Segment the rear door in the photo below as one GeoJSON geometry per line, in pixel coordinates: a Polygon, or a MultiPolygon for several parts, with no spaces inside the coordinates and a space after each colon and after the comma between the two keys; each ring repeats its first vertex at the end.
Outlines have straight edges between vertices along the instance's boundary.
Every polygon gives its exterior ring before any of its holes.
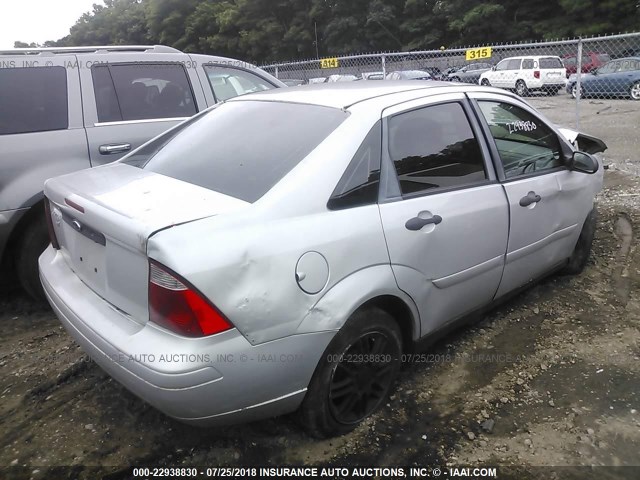
{"type": "Polygon", "coordinates": [[[563,84],[566,78],[566,71],[559,57],[541,57],[539,60],[540,74],[542,83],[546,85],[563,84]]]}
{"type": "Polygon", "coordinates": [[[85,123],[92,167],[114,161],[152,138],[205,108],[207,104],[196,72],[189,63],[189,57],[183,54],[147,53],[118,53],[107,56],[97,54],[79,56],[85,123]]]}
{"type": "Polygon", "coordinates": [[[564,150],[559,135],[550,127],[531,109],[504,96],[470,92],[469,96],[477,100],[478,109],[487,133],[493,140],[494,156],[500,159],[498,171],[509,203],[510,225],[509,240],[503,277],[496,298],[535,279],[552,268],[559,265],[569,257],[576,243],[583,223],[592,206],[594,193],[589,175],[570,171],[564,165],[564,150]]]}
{"type": "Polygon", "coordinates": [[[496,182],[492,166],[486,162],[488,153],[478,134],[477,126],[463,94],[448,94],[395,106],[384,111],[384,128],[382,182],[386,186],[379,206],[392,267],[398,286],[413,298],[420,312],[423,335],[489,302],[496,292],[502,272],[508,232],[508,207],[502,187],[496,182]]]}

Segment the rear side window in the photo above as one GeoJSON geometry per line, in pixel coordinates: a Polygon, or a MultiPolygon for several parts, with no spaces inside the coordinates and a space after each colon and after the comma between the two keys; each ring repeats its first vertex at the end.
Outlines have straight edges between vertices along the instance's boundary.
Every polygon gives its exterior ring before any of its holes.
{"type": "Polygon", "coordinates": [[[372,204],[377,202],[378,196],[380,176],[382,129],[379,121],[371,130],[356,153],[336,187],[328,203],[328,208],[334,210],[372,204]]]}
{"type": "Polygon", "coordinates": [[[543,69],[556,69],[563,68],[563,66],[562,62],[559,58],[549,57],[543,57],[539,59],[540,68],[543,69]]]}
{"type": "Polygon", "coordinates": [[[204,69],[207,74],[209,82],[217,101],[225,101],[233,97],[249,93],[267,90],[274,88],[274,86],[260,77],[254,74],[241,69],[209,65],[205,65],[204,69]]]}
{"type": "Polygon", "coordinates": [[[134,153],[130,164],[164,175],[184,181],[252,203],[259,199],[312,151],[347,118],[349,114],[339,109],[312,105],[276,102],[246,101],[224,103],[197,119],[190,125],[178,131],[171,140],[160,142],[157,150],[148,149],[146,162],[134,153]]]}
{"type": "Polygon", "coordinates": [[[53,67],[21,68],[0,68],[0,135],[68,129],[68,104],[66,71],[64,67],[58,66],[53,67]]]}
{"type": "Polygon", "coordinates": [[[533,69],[534,67],[534,61],[531,59],[524,59],[522,63],[522,68],[525,69],[533,69]]]}
{"type": "Polygon", "coordinates": [[[149,119],[174,118],[188,117],[197,113],[195,101],[184,67],[177,64],[157,64],[141,63],[139,64],[121,64],[99,65],[92,67],[92,74],[99,122],[126,121],[149,119]]]}
{"type": "Polygon", "coordinates": [[[389,154],[394,163],[403,195],[422,192],[438,188],[448,188],[468,185],[484,181],[486,177],[483,158],[480,147],[461,104],[457,103],[451,103],[431,106],[396,115],[389,120],[389,154]]]}

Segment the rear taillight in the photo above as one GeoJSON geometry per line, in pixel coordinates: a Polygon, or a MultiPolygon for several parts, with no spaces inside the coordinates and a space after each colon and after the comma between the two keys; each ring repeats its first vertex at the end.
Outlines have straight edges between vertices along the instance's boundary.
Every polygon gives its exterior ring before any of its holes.
{"type": "Polygon", "coordinates": [[[540,77],[540,71],[537,71],[537,70],[533,72],[534,78],[539,79],[540,77]]]}
{"type": "Polygon", "coordinates": [[[45,196],[44,203],[45,209],[45,213],[47,225],[50,241],[54,249],[59,250],[60,248],[56,235],[54,228],[51,209],[50,202],[45,196]]]}
{"type": "Polygon", "coordinates": [[[203,337],[219,333],[232,328],[231,323],[207,300],[190,284],[166,267],[154,261],[149,262],[149,320],[181,335],[191,337],[203,337]]]}

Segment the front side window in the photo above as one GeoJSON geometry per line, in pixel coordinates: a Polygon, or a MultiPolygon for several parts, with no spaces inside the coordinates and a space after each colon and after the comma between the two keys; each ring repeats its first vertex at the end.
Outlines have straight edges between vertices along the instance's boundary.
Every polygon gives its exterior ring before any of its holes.
{"type": "Polygon", "coordinates": [[[561,147],[556,133],[539,119],[520,107],[502,102],[488,101],[479,101],[481,112],[486,120],[497,147],[504,170],[507,179],[526,174],[554,169],[563,166],[561,147]]]}
{"type": "Polygon", "coordinates": [[[99,122],[126,121],[149,119],[174,118],[188,117],[197,113],[195,101],[184,67],[177,64],[157,64],[141,63],[139,64],[121,64],[99,65],[92,67],[92,74],[99,122]]]}
{"type": "Polygon", "coordinates": [[[68,129],[68,112],[67,79],[65,67],[59,66],[51,67],[25,68],[0,68],[0,135],[59,130],[68,129]]]}
{"type": "Polygon", "coordinates": [[[394,164],[403,195],[422,192],[438,188],[448,188],[469,185],[486,180],[483,158],[480,147],[461,104],[457,102],[431,106],[393,116],[389,121],[389,154],[394,164]]]}
{"type": "Polygon", "coordinates": [[[501,71],[506,70],[508,69],[509,61],[510,60],[504,60],[500,62],[499,62],[496,67],[496,71],[501,71]]]}
{"type": "Polygon", "coordinates": [[[520,69],[521,61],[520,59],[513,59],[509,61],[507,69],[510,70],[518,70],[520,69]]]}
{"type": "Polygon", "coordinates": [[[249,93],[267,90],[274,88],[274,86],[260,77],[251,73],[241,69],[210,65],[204,65],[205,72],[217,101],[225,101],[233,97],[249,93]]]}
{"type": "Polygon", "coordinates": [[[260,198],[276,184],[311,152],[347,118],[348,114],[340,109],[311,105],[279,102],[237,101],[223,104],[188,121],[188,125],[170,132],[166,138],[161,137],[134,153],[124,162],[167,176],[190,183],[252,203],[260,198]]]}

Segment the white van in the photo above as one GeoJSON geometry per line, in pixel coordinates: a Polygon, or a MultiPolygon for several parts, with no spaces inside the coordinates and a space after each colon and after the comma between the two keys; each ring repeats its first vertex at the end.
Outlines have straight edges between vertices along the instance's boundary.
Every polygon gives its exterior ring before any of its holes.
{"type": "Polygon", "coordinates": [[[541,90],[551,95],[556,95],[560,89],[564,88],[566,83],[566,70],[560,58],[556,56],[525,56],[523,57],[512,57],[501,60],[495,67],[480,76],[479,81],[480,85],[493,86],[513,90],[520,96],[526,96],[532,91],[541,90]]]}

